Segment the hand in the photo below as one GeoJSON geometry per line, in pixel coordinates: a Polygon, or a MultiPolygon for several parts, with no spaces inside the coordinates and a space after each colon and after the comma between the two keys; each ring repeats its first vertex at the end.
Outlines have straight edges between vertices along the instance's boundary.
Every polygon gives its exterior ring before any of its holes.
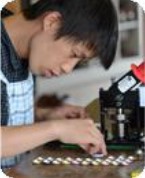
{"type": "Polygon", "coordinates": [[[84,118],[88,117],[88,113],[86,112],[85,108],[79,106],[67,105],[62,105],[62,106],[52,109],[50,113],[49,114],[50,117],[53,118],[84,118]]]}
{"type": "Polygon", "coordinates": [[[101,152],[105,155],[107,154],[106,147],[103,136],[100,132],[96,127],[93,121],[89,118],[85,119],[81,119],[63,120],[57,120],[53,121],[54,123],[54,131],[56,135],[56,138],[62,142],[66,143],[77,144],[89,153],[92,154],[99,152],[101,152]]]}
{"type": "Polygon", "coordinates": [[[85,108],[77,106],[67,105],[61,105],[63,106],[52,108],[41,108],[37,107],[36,109],[36,113],[37,121],[53,119],[66,118],[68,119],[73,118],[86,118],[88,117],[88,113],[86,112],[85,108]]]}

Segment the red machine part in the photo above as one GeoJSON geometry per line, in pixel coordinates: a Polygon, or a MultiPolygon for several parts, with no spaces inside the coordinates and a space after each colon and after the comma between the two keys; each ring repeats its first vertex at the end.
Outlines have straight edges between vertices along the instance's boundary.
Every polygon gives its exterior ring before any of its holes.
{"type": "Polygon", "coordinates": [[[143,62],[138,66],[137,66],[134,64],[131,65],[131,68],[135,76],[144,84],[145,84],[145,61],[143,62]]]}

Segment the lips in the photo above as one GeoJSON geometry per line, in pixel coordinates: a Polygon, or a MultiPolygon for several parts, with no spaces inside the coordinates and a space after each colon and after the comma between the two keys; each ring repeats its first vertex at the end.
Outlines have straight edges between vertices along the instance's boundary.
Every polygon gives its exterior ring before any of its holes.
{"type": "Polygon", "coordinates": [[[54,70],[45,70],[44,72],[44,76],[46,76],[48,78],[53,77],[57,77],[61,75],[61,72],[54,70]]]}
{"type": "Polygon", "coordinates": [[[61,75],[61,72],[56,70],[53,70],[51,71],[52,75],[57,77],[61,75]]]}
{"type": "Polygon", "coordinates": [[[45,77],[49,78],[53,76],[52,75],[51,71],[47,70],[46,70],[43,72],[45,77]]]}

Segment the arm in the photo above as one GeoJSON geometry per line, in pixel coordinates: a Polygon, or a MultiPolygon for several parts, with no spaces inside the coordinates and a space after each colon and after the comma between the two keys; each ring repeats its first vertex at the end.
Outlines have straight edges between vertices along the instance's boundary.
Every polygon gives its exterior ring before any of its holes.
{"type": "Polygon", "coordinates": [[[38,125],[38,123],[31,125],[24,126],[6,127],[1,127],[1,131],[2,145],[1,147],[2,151],[2,157],[12,156],[17,154],[22,153],[29,150],[34,148],[45,143],[56,139],[55,132],[53,126],[54,125],[50,123],[52,122],[43,122],[39,123],[38,125]]]}
{"type": "Polygon", "coordinates": [[[103,153],[106,154],[106,148],[103,137],[99,130],[97,129],[96,129],[95,125],[92,120],[88,118],[84,120],[85,119],[79,119],[75,118],[77,119],[68,120],[64,119],[60,120],[49,121],[36,123],[36,124],[26,126],[8,127],[2,127],[2,157],[12,156],[32,149],[45,143],[54,140],[59,140],[65,143],[78,144],[88,152],[91,154],[98,152],[98,151],[103,153]]]}
{"type": "Polygon", "coordinates": [[[79,119],[84,118],[88,118],[89,116],[89,115],[86,110],[85,108],[79,106],[75,106],[66,104],[62,104],[61,106],[52,108],[46,107],[48,108],[40,107],[36,106],[35,109],[35,118],[36,118],[35,120],[36,122],[41,121],[53,119],[60,119],[58,118],[63,119],[61,118],[70,119],[77,118],[79,119]]]}
{"type": "Polygon", "coordinates": [[[71,105],[63,103],[63,100],[60,100],[57,96],[53,95],[44,95],[38,99],[35,104],[35,119],[36,117],[35,121],[41,121],[53,119],[64,118],[68,119],[77,118],[85,118],[89,117],[89,115],[84,107],[71,105]]]}

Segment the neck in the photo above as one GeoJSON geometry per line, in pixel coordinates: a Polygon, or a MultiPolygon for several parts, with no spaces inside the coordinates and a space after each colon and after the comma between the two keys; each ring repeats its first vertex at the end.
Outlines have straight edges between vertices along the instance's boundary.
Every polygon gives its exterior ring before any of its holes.
{"type": "Polygon", "coordinates": [[[21,57],[19,58],[28,59],[29,55],[29,47],[31,42],[31,38],[32,38],[34,34],[41,30],[42,26],[40,19],[35,20],[31,21],[27,21],[23,16],[22,14],[18,14],[5,19],[4,22],[6,30],[18,55],[21,57]]]}

